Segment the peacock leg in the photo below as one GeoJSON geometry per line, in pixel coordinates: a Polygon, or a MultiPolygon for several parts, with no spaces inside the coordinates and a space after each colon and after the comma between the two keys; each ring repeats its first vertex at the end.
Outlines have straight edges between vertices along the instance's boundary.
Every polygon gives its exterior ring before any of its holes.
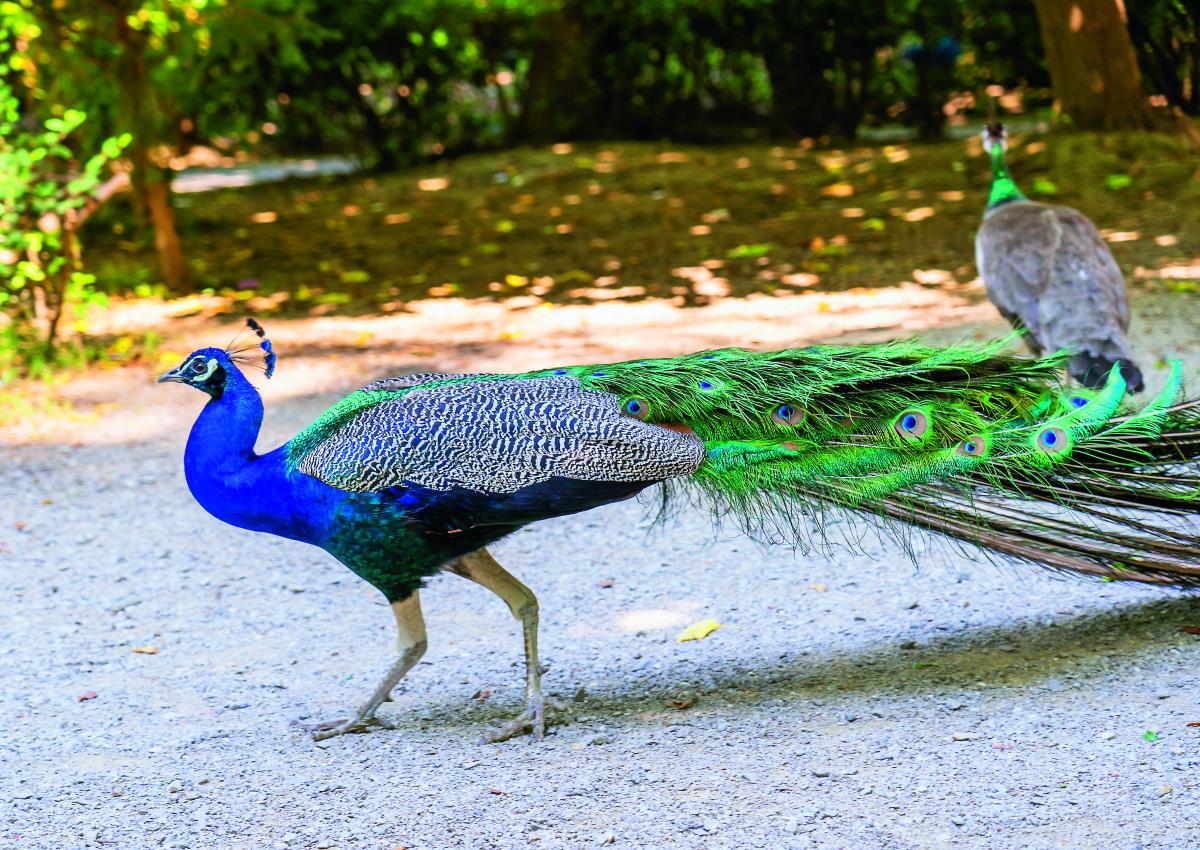
{"type": "Polygon", "coordinates": [[[353,718],[304,725],[307,730],[314,732],[313,740],[321,740],[348,733],[367,732],[371,726],[394,728],[392,724],[374,716],[381,703],[388,699],[391,691],[405,675],[421,658],[427,647],[426,631],[417,591],[410,596],[402,601],[392,603],[392,610],[396,620],[398,632],[397,648],[398,656],[368,700],[360,707],[353,718]]]}
{"type": "Polygon", "coordinates": [[[538,655],[538,601],[530,589],[509,573],[483,548],[460,558],[446,567],[452,572],[470,580],[493,592],[507,604],[513,616],[521,622],[523,629],[526,672],[526,709],[517,717],[485,736],[486,741],[494,743],[510,739],[527,731],[539,739],[544,737],[546,725],[544,700],[541,687],[541,670],[538,655]]]}

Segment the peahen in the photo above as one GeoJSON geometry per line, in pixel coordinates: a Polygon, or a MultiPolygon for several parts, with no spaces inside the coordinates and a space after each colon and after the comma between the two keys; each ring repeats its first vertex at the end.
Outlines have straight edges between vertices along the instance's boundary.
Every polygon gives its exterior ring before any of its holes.
{"type": "Polygon", "coordinates": [[[1063,355],[1032,361],[1000,353],[1002,346],[933,348],[911,343],[793,349],[762,353],[730,348],[673,358],[542,370],[520,374],[421,374],[378,381],[344,398],[286,444],[260,456],[255,450],[264,405],[238,364],[275,369],[275,355],[266,337],[247,349],[199,348],[158,380],[185,383],[210,396],[189,435],[184,462],[188,487],[204,509],[228,524],[315,544],[385,594],[398,624],[398,657],[368,700],[351,718],[313,726],[319,738],[383,725],[374,712],[427,648],[418,592],[427,578],[445,569],[498,594],[524,628],[526,710],[490,737],[495,740],[546,728],[537,649],[538,605],[534,594],[490,556],[485,547],[526,524],[629,498],[653,484],[687,485],[758,536],[803,547],[829,511],[849,511],[895,530],[918,526],[1016,559],[1102,579],[1177,585],[1200,584],[1200,535],[1190,521],[1200,505],[1200,400],[1177,402],[1182,378],[1176,362],[1163,391],[1138,412],[1117,414],[1127,385],[1115,367],[1099,391],[1064,391],[1057,378],[1063,355]]]}
{"type": "Polygon", "coordinates": [[[1114,364],[1119,364],[1130,392],[1141,392],[1144,378],[1135,363],[1127,337],[1129,314],[1124,278],[1108,246],[1091,220],[1073,208],[1030,201],[1017,187],[1006,166],[1007,131],[996,121],[993,113],[983,132],[983,148],[991,158],[992,184],[982,223],[975,240],[977,265],[990,299],[1009,322],[1026,331],[1025,340],[1036,355],[1065,349],[1072,353],[1066,365],[1070,374],[1084,386],[1097,389],[1103,385],[1114,364]]]}

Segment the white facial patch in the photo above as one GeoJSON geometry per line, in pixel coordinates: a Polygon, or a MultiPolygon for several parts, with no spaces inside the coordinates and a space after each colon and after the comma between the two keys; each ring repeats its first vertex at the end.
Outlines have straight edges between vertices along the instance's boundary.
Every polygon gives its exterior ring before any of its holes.
{"type": "Polygon", "coordinates": [[[209,358],[206,365],[206,370],[202,373],[196,375],[191,379],[197,383],[202,383],[207,381],[214,372],[219,364],[215,358],[209,358]]]}
{"type": "MultiPolygon", "coordinates": [[[[986,125],[982,132],[982,146],[985,153],[990,154],[993,146],[996,142],[986,125]]],[[[1000,135],[999,142],[1001,151],[1006,153],[1008,146],[1007,131],[1002,129],[1000,135]]]]}

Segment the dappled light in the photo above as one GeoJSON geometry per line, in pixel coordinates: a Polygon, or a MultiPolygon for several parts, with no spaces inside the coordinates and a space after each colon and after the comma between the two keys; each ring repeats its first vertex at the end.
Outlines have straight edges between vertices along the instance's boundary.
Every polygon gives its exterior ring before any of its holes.
{"type": "MultiPolygon", "coordinates": [[[[687,610],[655,609],[640,609],[623,612],[616,617],[617,628],[625,632],[654,631],[679,628],[688,622],[690,614],[687,610]]],[[[693,605],[688,607],[693,610],[699,606],[693,605]]]]}
{"type": "MultiPolygon", "coordinates": [[[[225,298],[229,309],[271,310],[293,315],[402,310],[424,298],[520,298],[554,306],[658,298],[689,309],[714,299],[764,295],[785,299],[803,291],[897,286],[917,269],[950,269],[959,281],[975,276],[960,247],[972,239],[986,198],[987,164],[974,134],[960,141],[929,145],[863,145],[842,149],[754,145],[715,147],[630,143],[561,143],[515,153],[491,153],[450,160],[411,175],[374,175],[268,184],[214,193],[181,212],[199,290],[225,298]],[[712,276],[680,277],[676,270],[697,268],[712,276]],[[596,172],[599,162],[614,166],[611,172],[596,172]]],[[[1200,254],[1200,209],[1190,198],[1198,191],[1184,157],[1156,157],[1124,142],[1098,138],[1088,147],[1016,135],[1011,158],[1032,195],[1087,208],[1103,229],[1124,269],[1152,269],[1200,254]],[[1136,220],[1126,211],[1129,191],[1145,191],[1136,220]]],[[[130,293],[141,284],[149,255],[145,248],[97,229],[89,234],[88,256],[116,294],[130,293]]]]}

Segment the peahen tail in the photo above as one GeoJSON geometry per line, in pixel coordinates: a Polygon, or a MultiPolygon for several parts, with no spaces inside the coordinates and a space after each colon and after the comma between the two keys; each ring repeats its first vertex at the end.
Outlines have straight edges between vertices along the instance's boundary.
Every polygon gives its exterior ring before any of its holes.
{"type": "Polygon", "coordinates": [[[619,395],[625,412],[653,423],[689,427],[707,444],[707,458],[693,479],[723,514],[734,514],[751,534],[803,544],[835,509],[936,532],[1020,560],[1105,579],[1200,586],[1200,400],[1175,403],[1181,392],[1181,367],[1175,362],[1163,392],[1135,413],[1118,412],[1127,386],[1115,367],[1100,390],[1065,390],[1059,382],[1062,358],[1024,359],[1001,354],[1002,346],[930,348],[904,342],[877,346],[812,348],[765,353],[725,349],[678,358],[569,369],[585,386],[619,395]]]}

